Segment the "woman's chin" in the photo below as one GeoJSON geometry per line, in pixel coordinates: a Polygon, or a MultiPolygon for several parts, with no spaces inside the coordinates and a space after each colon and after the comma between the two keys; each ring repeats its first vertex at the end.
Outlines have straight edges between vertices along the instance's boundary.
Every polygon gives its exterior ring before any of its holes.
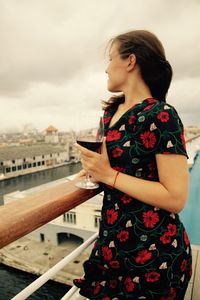
{"type": "Polygon", "coordinates": [[[107,89],[108,91],[113,93],[117,92],[121,92],[119,90],[109,85],[108,84],[107,89]]]}

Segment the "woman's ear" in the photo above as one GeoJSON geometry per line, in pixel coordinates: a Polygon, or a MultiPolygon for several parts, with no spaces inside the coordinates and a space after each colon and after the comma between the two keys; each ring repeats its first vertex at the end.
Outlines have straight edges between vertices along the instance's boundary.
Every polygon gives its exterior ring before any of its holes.
{"type": "Polygon", "coordinates": [[[130,54],[128,58],[128,62],[127,71],[129,72],[133,70],[136,64],[136,58],[135,54],[130,54]]]}

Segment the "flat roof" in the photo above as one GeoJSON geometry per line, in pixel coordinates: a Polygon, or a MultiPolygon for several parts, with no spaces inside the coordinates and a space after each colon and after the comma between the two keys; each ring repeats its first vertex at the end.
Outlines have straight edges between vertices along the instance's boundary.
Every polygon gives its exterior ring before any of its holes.
{"type": "Polygon", "coordinates": [[[66,152],[66,151],[63,147],[59,146],[54,146],[50,144],[38,144],[40,145],[22,146],[8,146],[0,148],[0,161],[4,161],[18,159],[29,157],[39,156],[49,154],[55,153],[66,152]]]}

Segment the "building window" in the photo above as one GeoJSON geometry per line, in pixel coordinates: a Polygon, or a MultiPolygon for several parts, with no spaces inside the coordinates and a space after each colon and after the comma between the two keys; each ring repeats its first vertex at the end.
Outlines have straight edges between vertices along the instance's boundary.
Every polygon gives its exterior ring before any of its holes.
{"type": "Polygon", "coordinates": [[[7,168],[6,169],[6,173],[9,173],[11,170],[11,168],[9,167],[7,168]]]}
{"type": "Polygon", "coordinates": [[[15,172],[16,170],[16,166],[12,167],[12,172],[15,172]]]}
{"type": "Polygon", "coordinates": [[[33,166],[34,167],[36,167],[36,163],[34,161],[33,166]]]}
{"type": "Polygon", "coordinates": [[[45,241],[45,235],[42,233],[40,233],[40,241],[43,242],[45,241]]]}
{"type": "Polygon", "coordinates": [[[33,165],[29,163],[28,166],[28,168],[31,168],[32,166],[33,165]]]}
{"type": "Polygon", "coordinates": [[[23,169],[26,169],[27,167],[27,165],[25,164],[23,164],[23,169]]]}
{"type": "Polygon", "coordinates": [[[67,212],[69,213],[65,213],[63,216],[63,221],[68,223],[75,224],[76,224],[76,213],[74,212],[67,212]]]}
{"type": "Polygon", "coordinates": [[[94,226],[95,228],[99,228],[100,222],[101,217],[97,215],[95,215],[94,218],[94,226]]]}
{"type": "Polygon", "coordinates": [[[38,162],[37,165],[40,166],[41,164],[41,162],[38,162]]]}
{"type": "Polygon", "coordinates": [[[15,160],[12,160],[12,163],[15,164],[15,160]]]}
{"type": "Polygon", "coordinates": [[[23,169],[22,168],[22,166],[20,165],[16,168],[19,170],[23,169]]]}

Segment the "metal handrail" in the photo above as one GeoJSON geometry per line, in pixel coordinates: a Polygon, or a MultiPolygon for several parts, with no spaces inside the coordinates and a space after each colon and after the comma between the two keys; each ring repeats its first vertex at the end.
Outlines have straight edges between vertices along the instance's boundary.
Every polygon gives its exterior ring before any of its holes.
{"type": "MultiPolygon", "coordinates": [[[[26,299],[50,279],[67,264],[70,262],[80,254],[81,254],[83,250],[84,250],[96,240],[98,236],[98,232],[93,235],[70,254],[60,261],[54,266],[42,275],[28,286],[10,300],[22,300],[26,299]]],[[[68,296],[72,296],[72,291],[71,291],[68,296]]],[[[67,294],[66,294],[64,300],[69,299],[71,298],[66,298],[67,294]]],[[[73,290],[74,294],[75,290],[73,290]]]]}
{"type": "Polygon", "coordinates": [[[75,286],[74,286],[59,300],[67,300],[71,299],[71,298],[78,290],[79,289],[75,286]]]}

